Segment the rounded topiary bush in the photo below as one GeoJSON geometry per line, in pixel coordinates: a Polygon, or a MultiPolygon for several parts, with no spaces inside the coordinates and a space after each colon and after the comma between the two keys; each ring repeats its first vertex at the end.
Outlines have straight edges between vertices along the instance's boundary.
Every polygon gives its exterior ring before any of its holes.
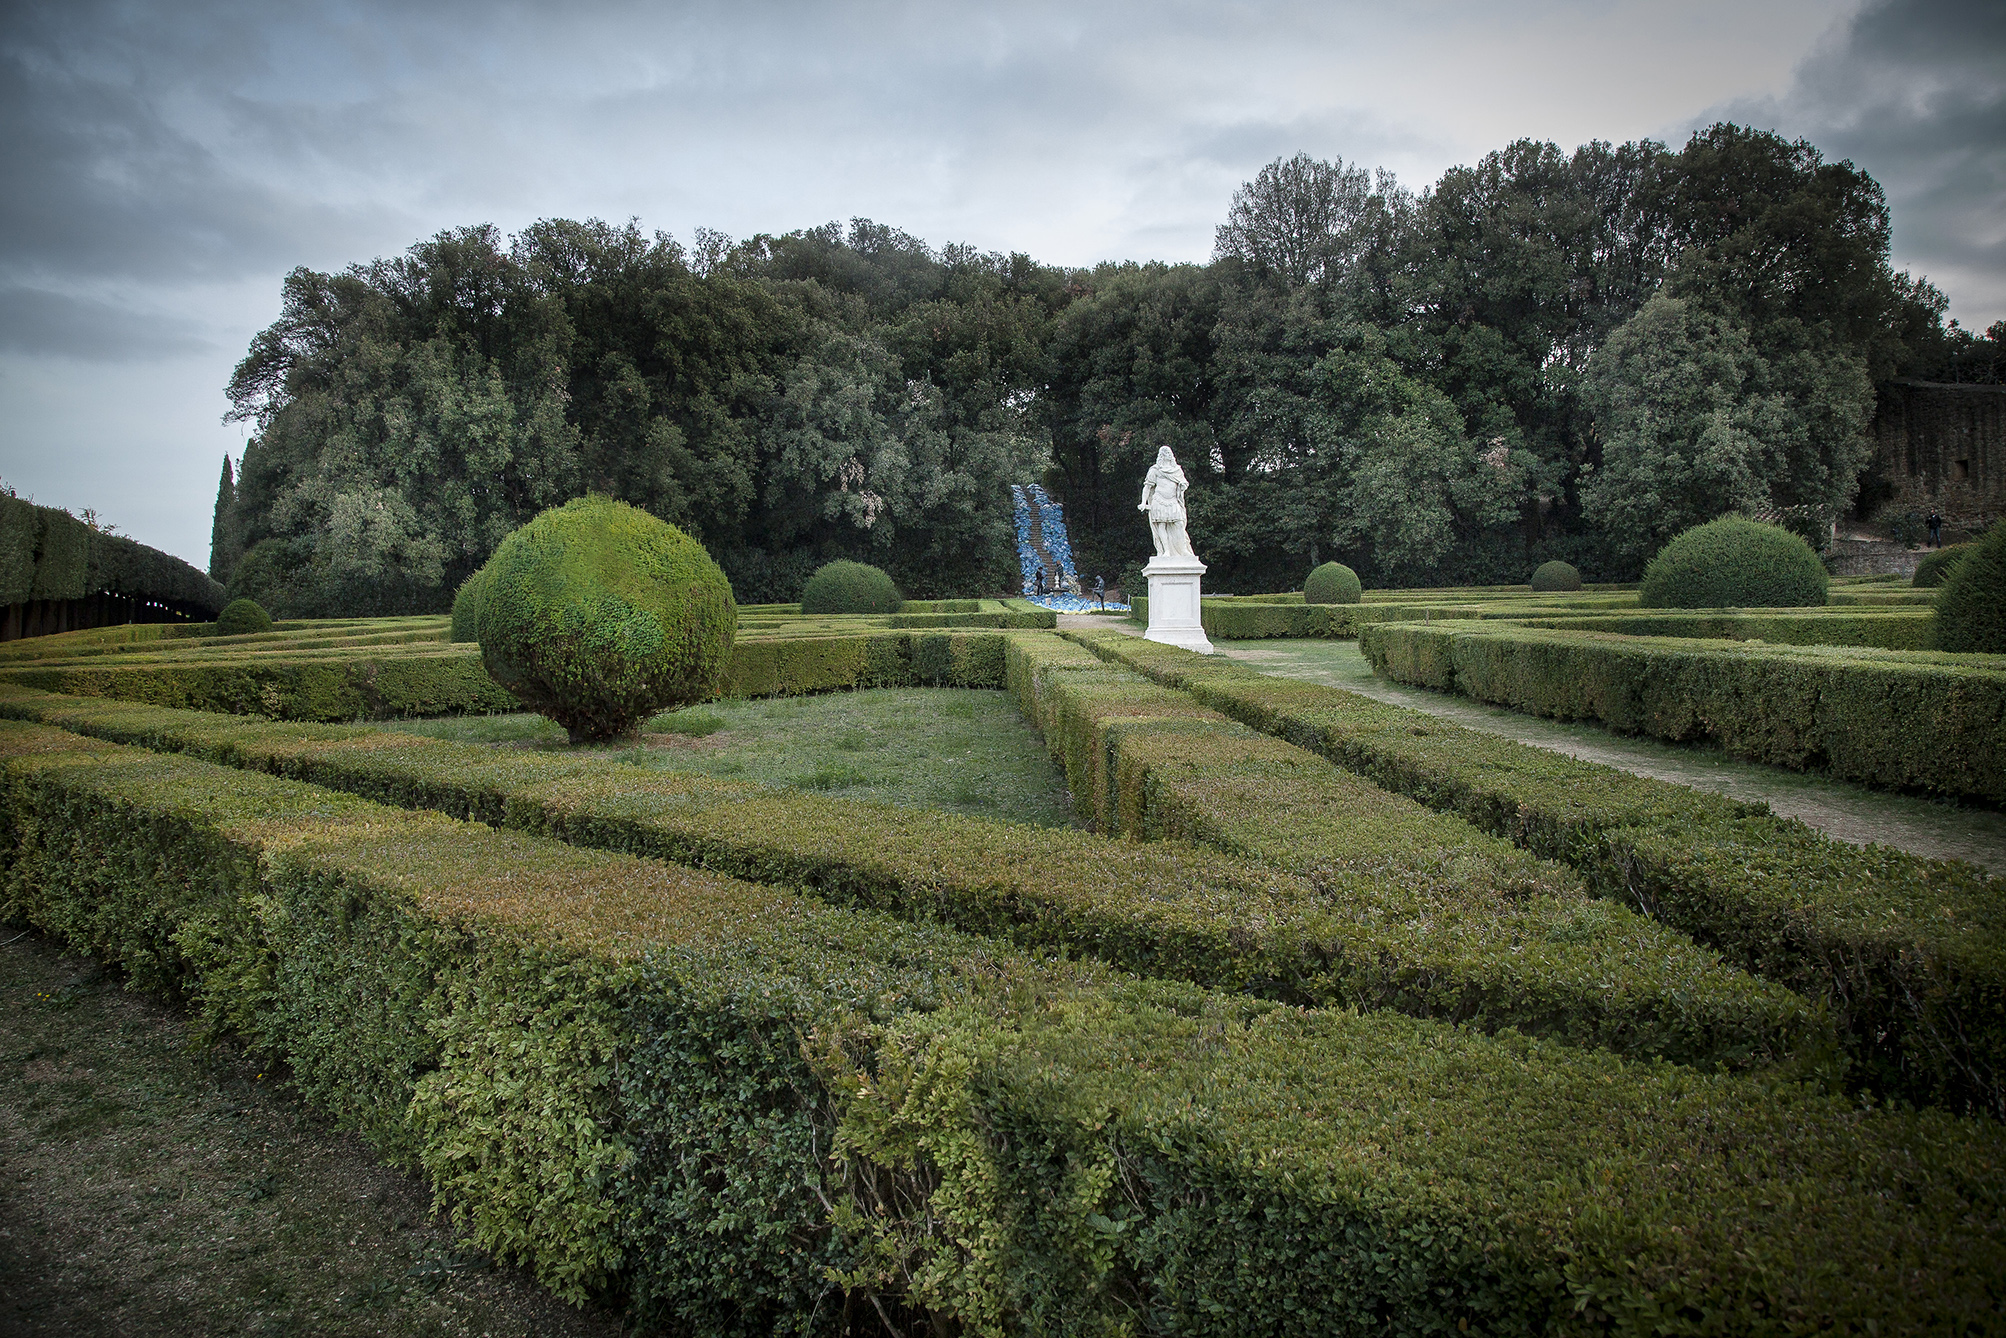
{"type": "Polygon", "coordinates": [[[1816,553],[1803,538],[1783,528],[1729,515],[1685,531],[1670,541],[1646,567],[1639,589],[1639,604],[1645,607],[1678,608],[1753,608],[1821,606],[1827,603],[1829,576],[1816,553]]]}
{"type": "Polygon", "coordinates": [[[1912,580],[1912,586],[1918,588],[1934,588],[1944,584],[1952,570],[1969,555],[1972,545],[1967,543],[1954,545],[1931,552],[1919,561],[1912,580]]]}
{"type": "Polygon", "coordinates": [[[847,560],[837,560],[826,564],[815,571],[806,584],[801,597],[801,611],[805,614],[898,613],[903,602],[902,596],[888,574],[875,566],[847,560]]]}
{"type": "Polygon", "coordinates": [[[268,631],[274,626],[271,616],[260,604],[250,598],[239,598],[232,601],[221,611],[214,625],[213,635],[220,636],[244,635],[268,631]]]}
{"type": "Polygon", "coordinates": [[[1340,563],[1328,562],[1316,567],[1306,579],[1303,591],[1305,604],[1348,604],[1361,602],[1362,596],[1362,584],[1353,569],[1340,563]]]}
{"type": "Polygon", "coordinates": [[[1529,584],[1533,592],[1569,592],[1580,591],[1584,586],[1578,569],[1565,561],[1551,560],[1540,565],[1531,576],[1529,584]]]}
{"type": "Polygon", "coordinates": [[[706,699],[722,685],[738,617],[729,581],[700,544],[672,525],[623,503],[592,495],[546,511],[505,539],[490,561],[477,623],[482,659],[490,675],[528,707],[566,727],[574,742],[603,741],[631,734],[648,715],[706,699]]]}
{"type": "Polygon", "coordinates": [[[1934,618],[1936,644],[1941,651],[2006,653],[2006,522],[1997,523],[1969,548],[1963,559],[1952,564],[1936,602],[1934,618]]]}
{"type": "Polygon", "coordinates": [[[456,593],[452,607],[449,640],[454,643],[479,642],[479,619],[486,592],[490,569],[484,565],[466,579],[456,593]]]}

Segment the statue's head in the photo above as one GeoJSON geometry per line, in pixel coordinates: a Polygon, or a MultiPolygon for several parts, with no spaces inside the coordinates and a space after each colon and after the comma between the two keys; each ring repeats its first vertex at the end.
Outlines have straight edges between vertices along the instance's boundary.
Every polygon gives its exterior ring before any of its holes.
{"type": "Polygon", "coordinates": [[[1155,463],[1160,466],[1174,466],[1175,462],[1171,448],[1167,445],[1159,447],[1155,463]]]}

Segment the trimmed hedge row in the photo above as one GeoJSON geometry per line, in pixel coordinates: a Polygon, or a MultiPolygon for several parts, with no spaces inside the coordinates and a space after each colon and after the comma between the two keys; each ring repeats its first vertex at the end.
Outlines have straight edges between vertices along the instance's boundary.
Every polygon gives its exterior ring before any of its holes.
{"type": "MultiPolygon", "coordinates": [[[[433,619],[434,627],[417,633],[354,638],[303,658],[293,653],[314,647],[313,637],[271,643],[252,637],[208,641],[185,655],[122,656],[119,664],[0,664],[0,682],[81,697],[99,697],[199,710],[324,722],[521,710],[521,705],[486,674],[478,649],[431,649],[443,632],[443,620],[433,619]],[[372,647],[422,637],[425,647],[406,654],[387,654],[372,647]]],[[[1003,636],[996,633],[926,633],[888,631],[858,635],[736,641],[722,696],[751,697],[866,687],[933,685],[1000,688],[1003,684],[1003,636]]]]}
{"type": "Polygon", "coordinates": [[[1335,985],[1323,999],[1553,1036],[1575,1043],[1705,1064],[1767,1063],[1795,1054],[1803,1071],[1836,1074],[1830,1027],[1787,990],[1743,975],[1678,932],[1588,894],[1574,873],[1336,768],[1320,757],[1252,730],[1057,638],[1021,638],[1009,647],[1011,689],[1063,762],[1077,806],[1103,831],[1154,840],[1182,839],[1278,867],[1307,881],[1330,910],[1302,927],[1328,943],[1335,985]]]}
{"type": "MultiPolygon", "coordinates": [[[[1797,1055],[1815,1065],[1830,1039],[1796,996],[1741,976],[1679,937],[1590,903],[1569,873],[1528,860],[1464,827],[1344,778],[1308,755],[1301,804],[1379,805],[1375,840],[1298,840],[1279,873],[1176,843],[1137,844],[678,774],[658,775],[596,759],[500,750],[357,728],[268,723],[0,691],[0,713],[300,779],[391,803],[426,808],[587,845],[686,862],[757,881],[803,887],[831,901],[941,922],[1026,945],[1089,953],[1137,972],[1307,1004],[1354,1003],[1495,1026],[1511,1025],[1693,1062],[1755,1064],[1797,1055]],[[1409,914],[1433,917],[1417,935],[1409,914]]],[[[1212,842],[1261,847],[1256,800],[1248,796],[1208,811],[1212,822],[1250,829],[1212,842]]],[[[1194,793],[1187,788],[1155,800],[1149,823],[1179,822],[1194,793]]]]}
{"type": "Polygon", "coordinates": [[[1785,613],[1638,613],[1524,618],[1522,625],[1529,627],[1609,633],[1627,636],[1714,639],[1796,645],[1864,646],[1885,649],[1925,651],[1933,649],[1931,615],[1927,610],[1892,609],[1872,613],[1817,611],[1794,615],[1785,613]]]}
{"type": "Polygon", "coordinates": [[[229,637],[213,636],[214,623],[163,623],[114,625],[0,643],[0,663],[38,662],[57,664],[109,655],[135,655],[171,658],[210,657],[220,650],[312,650],[445,641],[444,622],[436,617],[346,620],[338,623],[277,621],[269,632],[229,637]]]}
{"type": "Polygon", "coordinates": [[[1270,677],[1235,663],[1121,635],[1069,634],[1104,658],[1134,669],[1258,730],[1279,736],[1394,790],[1579,871],[1592,892],[1646,912],[1722,951],[1732,961],[1829,1007],[1853,1058],[1853,1079],[1884,1092],[2006,1116],[2006,884],[1969,864],[1920,858],[1884,847],[1853,848],[1757,806],[1585,762],[1321,685],[1270,677]]]}
{"type": "Polygon", "coordinates": [[[317,659],[244,654],[112,665],[12,666],[0,670],[5,682],[46,691],[237,714],[260,714],[281,719],[326,721],[521,710],[519,703],[488,676],[476,651],[437,651],[399,656],[366,649],[344,657],[320,652],[317,659]]]}
{"type": "Polygon", "coordinates": [[[1980,1332],[2002,1322],[2006,1137],[1995,1123],[1861,1107],[1796,1086],[1714,1075],[1377,1013],[1305,1012],[1004,955],[950,932],[853,913],[700,873],[379,807],[295,783],[0,725],[0,843],[9,863],[6,910],[190,993],[204,1013],[285,1059],[305,1093],[430,1180],[483,1247],[526,1264],[563,1296],[621,1292],[643,1324],[714,1334],[839,1334],[870,1318],[989,1335],[1135,1332],[1305,1335],[1398,1325],[1414,1332],[1980,1332]]]}
{"type": "Polygon", "coordinates": [[[1784,767],[1824,769],[1845,778],[1999,801],[2006,798],[2006,658],[1827,647],[1782,647],[1454,623],[1375,627],[1361,637],[1361,650],[1377,672],[1398,681],[1447,690],[1521,711],[1564,719],[1593,719],[1615,730],[1673,740],[1710,739],[1731,753],[1784,767]]]}
{"type": "Polygon", "coordinates": [[[223,587],[183,560],[123,537],[98,531],[60,509],[39,506],[10,496],[0,496],[0,606],[35,600],[79,600],[102,591],[216,612],[227,602],[223,587]]]}
{"type": "MultiPolygon", "coordinates": [[[[1313,638],[1346,639],[1356,637],[1360,627],[1375,622],[1411,619],[1425,621],[1447,616],[1478,616],[1476,607],[1448,612],[1438,605],[1356,604],[1312,604],[1236,598],[1200,600],[1201,625],[1209,637],[1230,640],[1281,638],[1313,638]]],[[[1146,624],[1148,601],[1145,596],[1130,600],[1130,620],[1146,624]]]]}

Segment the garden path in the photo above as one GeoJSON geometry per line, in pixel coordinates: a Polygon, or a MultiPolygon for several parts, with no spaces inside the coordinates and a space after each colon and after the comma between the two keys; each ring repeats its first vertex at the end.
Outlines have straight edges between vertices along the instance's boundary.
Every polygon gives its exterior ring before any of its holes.
{"type": "MultiPolygon", "coordinates": [[[[1272,674],[1327,684],[1384,702],[1417,709],[1465,726],[1585,760],[1747,801],[1765,801],[1774,813],[1799,819],[1837,839],[1856,844],[1880,843],[1927,857],[1961,859],[2006,875],[2006,814],[1950,801],[1877,790],[1828,777],[1737,759],[1719,750],[1615,734],[1596,725],[1543,719],[1377,678],[1353,641],[1319,640],[1214,641],[1221,652],[1272,674]]],[[[1061,615],[1061,628],[1097,628],[1141,635],[1141,627],[1125,618],[1061,615]]]]}

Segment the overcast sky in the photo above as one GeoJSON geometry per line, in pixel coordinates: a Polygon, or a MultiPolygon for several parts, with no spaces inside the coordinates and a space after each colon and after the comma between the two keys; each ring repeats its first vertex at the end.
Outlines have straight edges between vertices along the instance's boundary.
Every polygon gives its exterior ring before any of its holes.
{"type": "Polygon", "coordinates": [[[2006,4],[1984,0],[1755,0],[1348,3],[763,4],[481,3],[66,0],[0,7],[0,479],[43,504],[94,509],[131,535],[205,566],[215,482],[224,452],[241,453],[244,429],[220,424],[224,382],[253,334],[276,317],[281,276],[297,264],[327,270],[394,252],[445,227],[489,221],[511,231],[542,216],[629,218],[687,239],[701,225],[739,237],[867,216],[923,237],[1079,266],[1106,259],[1205,260],[1234,189],[1274,158],[1299,151],[1392,169],[1416,188],[1516,138],[1682,141],[1689,129],[1725,117],[1811,139],[1831,158],[1850,157],[1885,184],[1893,209],[1896,265],[1932,277],[1968,326],[2006,317],[2006,4]]]}

